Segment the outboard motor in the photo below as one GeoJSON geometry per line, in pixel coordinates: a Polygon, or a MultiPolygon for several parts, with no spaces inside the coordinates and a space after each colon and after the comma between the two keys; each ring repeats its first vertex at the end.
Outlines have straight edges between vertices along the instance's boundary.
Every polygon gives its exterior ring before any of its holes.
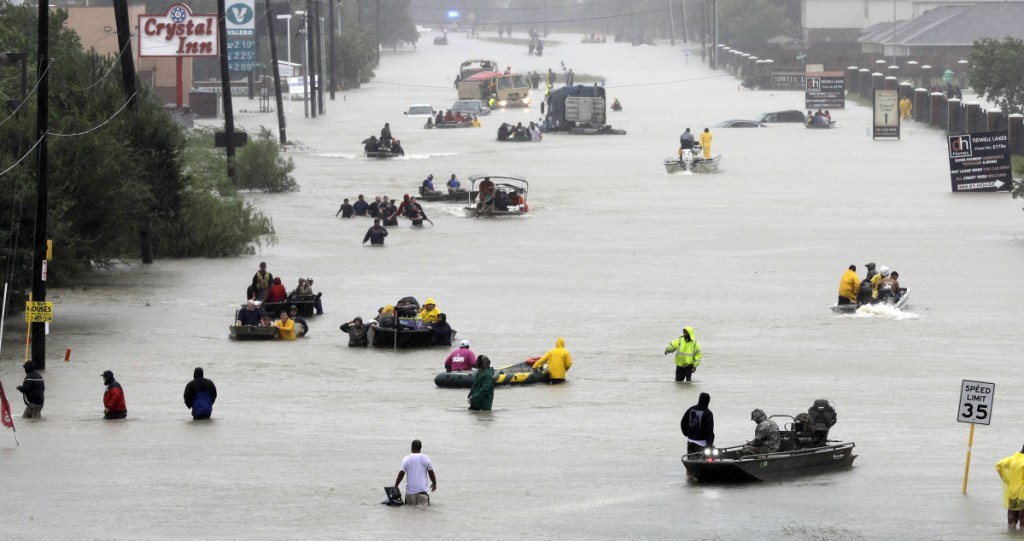
{"type": "Polygon", "coordinates": [[[692,149],[684,149],[680,152],[682,152],[680,161],[684,164],[685,170],[687,172],[693,172],[694,155],[692,149]]]}

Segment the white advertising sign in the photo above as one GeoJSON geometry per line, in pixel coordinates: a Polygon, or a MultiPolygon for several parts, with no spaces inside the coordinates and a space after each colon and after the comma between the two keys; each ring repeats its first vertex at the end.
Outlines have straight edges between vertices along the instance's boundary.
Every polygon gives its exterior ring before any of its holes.
{"type": "Polygon", "coordinates": [[[183,4],[172,4],[165,14],[147,14],[139,15],[139,56],[144,57],[217,57],[219,53],[217,34],[217,14],[193,14],[188,6],[183,4]]]}

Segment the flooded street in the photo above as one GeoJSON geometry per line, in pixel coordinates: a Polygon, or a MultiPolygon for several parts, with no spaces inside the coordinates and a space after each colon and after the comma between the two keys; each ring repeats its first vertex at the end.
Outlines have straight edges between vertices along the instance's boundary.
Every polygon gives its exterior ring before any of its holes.
{"type": "MultiPolygon", "coordinates": [[[[85,288],[50,291],[56,310],[48,343],[44,421],[16,420],[21,445],[0,433],[0,486],[7,495],[0,526],[6,539],[376,539],[416,534],[425,539],[979,539],[1004,537],[1002,487],[992,465],[1021,447],[1024,402],[1016,386],[1022,350],[1017,321],[1024,299],[1023,203],[1003,194],[951,194],[943,133],[910,122],[901,141],[871,141],[869,108],[852,103],[834,114],[837,130],[811,130],[785,124],[763,129],[713,129],[713,150],[725,158],[716,175],[667,175],[660,160],[675,154],[680,132],[769,111],[803,108],[803,92],[739,90],[737,79],[702,67],[698,48],[685,64],[681,48],[579,43],[578,35],[552,35],[542,58],[525,55],[527,48],[449,35],[449,47],[434,46],[426,33],[418,50],[385,51],[374,81],[327,102],[327,116],[304,120],[301,101],[285,104],[299,193],[251,196],[274,220],[279,242],[252,256],[225,259],[161,260],[94,274],[85,288]],[[489,57],[515,71],[552,70],[599,76],[625,109],[608,117],[626,136],[547,135],[537,144],[498,144],[494,134],[500,123],[537,120],[540,109],[495,111],[479,129],[423,130],[423,119],[401,116],[411,103],[449,108],[457,97],[451,83],[461,60],[489,57]],[[753,437],[752,409],[795,416],[821,397],[835,402],[839,420],[829,436],[858,444],[853,470],[769,485],[709,486],[688,482],[680,458],[685,446],[678,420],[701,392],[710,392],[719,446],[739,444],[753,437]],[[574,360],[567,385],[496,389],[493,413],[468,413],[464,391],[434,386],[448,349],[401,351],[350,349],[338,325],[405,296],[433,297],[455,330],[499,368],[545,353],[561,335],[574,360]],[[424,204],[435,226],[392,228],[383,250],[360,245],[369,220],[334,218],[343,197],[413,194],[427,173],[437,182],[489,171],[522,175],[530,181],[528,216],[505,220],[467,219],[456,204],[424,204]],[[291,290],[299,277],[314,276],[326,313],[310,320],[310,336],[292,343],[229,341],[227,329],[260,261],[291,290]],[[829,312],[843,270],[871,261],[894,268],[912,293],[909,313],[837,316],[829,312]],[[433,461],[439,484],[430,508],[390,508],[379,504],[415,437],[433,461]],[[977,428],[968,496],[960,495],[969,425],[955,422],[961,380],[996,382],[992,426],[977,428]],[[693,326],[704,359],[691,385],[674,384],[672,358],[661,353],[685,326],[693,326]],[[220,390],[211,423],[195,423],[181,401],[194,366],[202,366],[220,390]],[[382,162],[363,158],[360,142],[386,123],[405,148],[406,157],[382,162]],[[109,368],[125,388],[128,420],[103,422],[101,372],[109,368]]],[[[15,412],[20,414],[24,322],[8,320],[0,373],[15,412]]],[[[274,114],[241,113],[237,125],[277,129],[274,114]]],[[[257,108],[243,99],[235,109],[257,108]]]]}

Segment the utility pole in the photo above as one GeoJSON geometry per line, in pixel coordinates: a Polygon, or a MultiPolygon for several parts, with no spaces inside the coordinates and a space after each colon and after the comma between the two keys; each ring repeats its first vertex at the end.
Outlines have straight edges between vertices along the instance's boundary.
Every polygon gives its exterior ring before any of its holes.
{"type": "Polygon", "coordinates": [[[674,47],[675,45],[674,23],[673,6],[673,0],[668,0],[669,14],[669,21],[670,41],[670,45],[674,47]]]}
{"type": "MultiPolygon", "coordinates": [[[[48,164],[47,160],[48,108],[48,80],[49,54],[48,44],[49,18],[49,2],[40,1],[38,6],[37,43],[38,52],[37,69],[38,82],[37,91],[37,189],[32,282],[32,302],[45,302],[46,294],[48,219],[48,164]]],[[[38,369],[45,370],[45,322],[31,322],[30,326],[31,348],[32,360],[38,369]]]]}
{"type": "Polygon", "coordinates": [[[335,101],[336,85],[336,73],[335,38],[338,31],[336,27],[336,7],[335,0],[329,0],[329,25],[330,30],[329,35],[329,53],[328,51],[329,65],[330,99],[335,101]]]}
{"type": "Polygon", "coordinates": [[[227,160],[227,175],[233,182],[235,178],[235,146],[231,84],[228,65],[225,6],[225,0],[217,0],[219,54],[225,122],[226,152],[227,160]]]}
{"type": "Polygon", "coordinates": [[[687,44],[689,43],[688,30],[688,23],[686,15],[686,0],[681,0],[682,21],[683,35],[683,42],[687,44]]]}
{"type": "Polygon", "coordinates": [[[137,105],[136,85],[133,53],[131,43],[131,29],[127,6],[127,0],[113,0],[118,42],[120,54],[120,62],[124,91],[129,104],[129,108],[134,111],[137,105]]]}
{"type": "Polygon", "coordinates": [[[324,115],[324,97],[325,79],[324,75],[325,67],[323,52],[323,33],[322,0],[314,0],[314,10],[315,14],[314,25],[316,32],[316,38],[315,42],[317,57],[317,71],[318,75],[317,80],[317,102],[320,115],[324,115]]]}
{"type": "Polygon", "coordinates": [[[315,23],[315,14],[312,9],[312,0],[306,0],[305,24],[306,36],[306,48],[307,54],[306,71],[310,78],[309,83],[310,90],[309,103],[310,115],[313,119],[317,117],[317,99],[316,70],[314,66],[317,64],[316,60],[313,27],[315,23]]]}
{"type": "Polygon", "coordinates": [[[274,88],[276,100],[278,125],[279,125],[279,140],[281,145],[287,144],[286,129],[286,123],[284,115],[282,93],[281,95],[280,73],[276,45],[276,38],[274,26],[275,17],[272,11],[270,0],[265,0],[266,14],[272,61],[272,70],[274,81],[274,88]]]}

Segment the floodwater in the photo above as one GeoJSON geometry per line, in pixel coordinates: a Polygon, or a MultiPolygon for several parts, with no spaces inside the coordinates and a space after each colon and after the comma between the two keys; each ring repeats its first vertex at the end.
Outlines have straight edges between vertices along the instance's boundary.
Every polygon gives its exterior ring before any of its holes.
{"type": "MultiPolygon", "coordinates": [[[[1024,402],[1015,385],[1022,348],[1016,322],[1024,296],[1017,273],[1024,267],[1021,203],[1004,194],[951,194],[942,134],[911,122],[900,141],[871,141],[868,108],[854,104],[834,113],[839,129],[827,131],[782,124],[765,129],[714,129],[714,151],[725,155],[719,175],[666,175],[660,161],[675,152],[679,132],[771,110],[802,108],[802,93],[740,91],[737,80],[703,68],[696,50],[685,64],[681,46],[579,45],[577,35],[553,35],[543,58],[525,56],[525,48],[452,36],[448,47],[432,46],[429,33],[418,50],[385,51],[375,82],[337,95],[323,118],[303,119],[301,102],[286,104],[300,193],[253,196],[274,219],[280,242],[255,255],[228,259],[165,260],[98,273],[82,289],[50,291],[56,314],[49,340],[45,421],[18,423],[19,447],[2,431],[0,535],[8,539],[204,538],[371,539],[415,535],[427,539],[979,539],[1005,536],[1000,484],[992,464],[1021,447],[1024,402]],[[450,83],[462,59],[488,57],[519,70],[562,69],[601,76],[626,109],[609,117],[628,136],[546,136],[538,145],[494,142],[498,122],[535,119],[538,109],[499,111],[483,119],[484,129],[426,130],[401,112],[414,102],[449,108],[456,97],[450,83]],[[852,471],[782,483],[719,487],[688,483],[681,462],[680,417],[703,390],[711,394],[719,445],[739,444],[752,436],[751,408],[795,416],[819,397],[835,401],[839,419],[831,436],[856,442],[859,456],[852,471]],[[432,383],[447,350],[403,352],[351,349],[337,325],[407,295],[435,298],[459,335],[501,367],[543,353],[562,335],[575,360],[567,386],[498,389],[492,413],[468,413],[464,391],[439,389],[432,383]],[[427,204],[434,227],[394,227],[383,250],[360,246],[368,221],[333,217],[343,197],[411,194],[428,172],[438,179],[487,172],[519,173],[530,180],[530,214],[514,220],[462,218],[458,205],[427,204]],[[294,343],[232,342],[226,328],[261,260],[291,288],[300,276],[315,276],[327,313],[312,320],[310,336],[294,343]],[[911,317],[888,313],[839,317],[828,311],[845,267],[870,261],[895,268],[912,292],[911,317]],[[414,437],[432,458],[440,484],[428,510],[379,505],[414,437]],[[960,495],[969,425],[955,422],[962,378],[996,382],[993,424],[976,430],[969,493],[960,495]],[[673,383],[673,362],[661,352],[686,324],[694,327],[705,358],[691,385],[673,383]],[[203,366],[221,391],[211,423],[192,423],[180,395],[195,366],[203,366]],[[360,142],[388,121],[409,154],[401,160],[362,159],[360,142]],[[130,417],[124,422],[101,421],[102,370],[112,369],[125,390],[130,417]]],[[[0,373],[18,412],[22,323],[9,321],[0,373]]],[[[241,113],[239,125],[276,127],[273,115],[241,113]]]]}

